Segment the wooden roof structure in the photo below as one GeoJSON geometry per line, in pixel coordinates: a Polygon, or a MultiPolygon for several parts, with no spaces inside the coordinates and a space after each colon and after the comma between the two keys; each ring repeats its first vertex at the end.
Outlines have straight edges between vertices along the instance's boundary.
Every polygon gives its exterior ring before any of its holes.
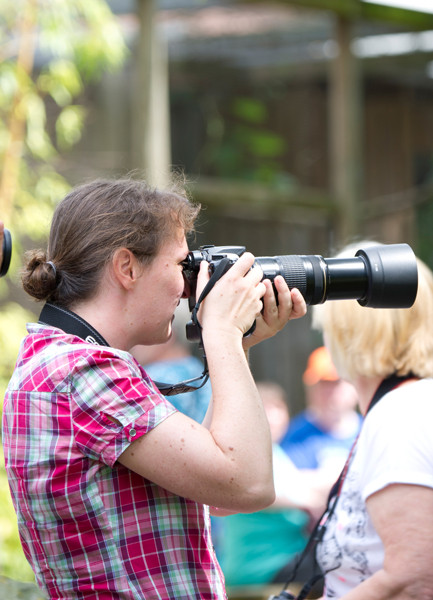
{"type": "Polygon", "coordinates": [[[425,30],[433,28],[433,13],[385,5],[363,0],[283,0],[289,4],[311,9],[316,9],[330,11],[340,17],[353,21],[359,21],[359,20],[380,22],[397,25],[406,29],[417,30],[425,30]]]}
{"type": "MultiPolygon", "coordinates": [[[[353,51],[353,42],[361,26],[376,33],[403,32],[428,32],[433,29],[433,13],[395,7],[364,0],[281,0],[270,2],[259,0],[240,0],[230,3],[211,0],[205,3],[194,0],[137,0],[137,12],[140,22],[141,35],[138,45],[138,77],[142,82],[141,89],[147,89],[148,96],[141,95],[137,108],[137,123],[141,123],[138,129],[147,133],[142,149],[143,160],[142,165],[147,172],[164,172],[164,166],[149,163],[156,160],[155,148],[161,147],[161,130],[169,137],[167,122],[161,120],[161,90],[168,87],[168,75],[163,73],[164,63],[173,58],[164,55],[156,39],[155,30],[165,15],[168,20],[177,12],[183,18],[189,14],[191,18],[212,9],[228,10],[243,7],[260,7],[264,11],[291,7],[301,14],[304,8],[311,17],[317,11],[326,12],[329,19],[325,20],[328,28],[323,34],[325,39],[330,37],[337,50],[330,61],[331,67],[327,72],[330,94],[329,112],[331,188],[331,194],[335,202],[338,238],[347,239],[356,234],[359,220],[361,179],[362,175],[362,75],[359,67],[360,59],[353,51]]],[[[174,54],[182,55],[179,49],[189,48],[188,61],[195,52],[198,61],[206,53],[199,48],[212,52],[210,40],[218,38],[218,32],[191,35],[191,30],[179,21],[171,31],[172,37],[166,39],[169,51],[171,46],[176,48],[174,54]],[[201,46],[194,44],[201,39],[205,40],[201,46]]],[[[286,35],[293,35],[292,45],[301,44],[303,34],[308,40],[308,26],[298,32],[292,25],[286,35]]],[[[170,162],[168,149],[162,144],[161,155],[167,166],[170,162]]],[[[225,42],[214,45],[228,57],[229,47],[225,42]]],[[[239,32],[237,42],[240,47],[239,38],[248,38],[248,33],[239,32]]],[[[433,45],[429,59],[433,61],[433,45]]],[[[221,32],[221,38],[231,32],[221,32]]]]}

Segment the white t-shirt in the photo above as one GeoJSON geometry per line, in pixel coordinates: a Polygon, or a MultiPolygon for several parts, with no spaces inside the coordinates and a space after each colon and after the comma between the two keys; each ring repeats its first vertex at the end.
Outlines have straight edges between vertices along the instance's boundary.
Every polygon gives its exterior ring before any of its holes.
{"type": "Polygon", "coordinates": [[[374,493],[393,483],[414,484],[433,488],[433,379],[424,379],[401,386],[383,396],[366,416],[336,507],[335,513],[328,522],[323,540],[317,547],[317,558],[323,571],[334,570],[326,575],[325,598],[340,598],[382,568],[384,556],[383,545],[374,528],[366,509],[365,500],[374,493]]]}

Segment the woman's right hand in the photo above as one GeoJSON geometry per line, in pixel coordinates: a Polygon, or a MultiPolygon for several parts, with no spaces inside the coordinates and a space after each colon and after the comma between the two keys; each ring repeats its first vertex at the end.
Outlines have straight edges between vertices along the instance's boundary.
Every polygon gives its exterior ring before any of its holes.
{"type": "MultiPolygon", "coordinates": [[[[199,311],[198,318],[204,330],[217,330],[229,333],[237,332],[241,336],[248,331],[263,308],[262,298],[266,291],[266,285],[262,282],[263,274],[262,269],[254,264],[255,258],[251,253],[245,252],[234,264],[218,281],[203,301],[199,311]]],[[[197,283],[197,298],[209,279],[208,263],[203,261],[200,266],[197,283]]]]}

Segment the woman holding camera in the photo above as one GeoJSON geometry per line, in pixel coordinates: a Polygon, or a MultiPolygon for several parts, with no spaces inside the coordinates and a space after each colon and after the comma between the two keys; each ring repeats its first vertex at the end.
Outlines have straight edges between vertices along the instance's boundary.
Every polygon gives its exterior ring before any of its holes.
{"type": "Polygon", "coordinates": [[[358,391],[360,411],[365,417],[361,432],[333,494],[325,520],[325,534],[317,549],[318,562],[325,574],[325,598],[343,598],[347,600],[433,599],[433,435],[433,274],[422,262],[418,261],[419,281],[418,294],[414,305],[408,309],[376,309],[360,307],[356,301],[334,301],[315,308],[314,321],[323,331],[325,341],[341,377],[353,383],[358,391]]]}
{"type": "MultiPolygon", "coordinates": [[[[264,411],[245,356],[248,347],[278,332],[288,320],[305,314],[305,302],[298,291],[290,291],[282,278],[277,278],[278,306],[269,281],[262,281],[261,269],[253,267],[254,257],[246,252],[206,296],[198,313],[213,391],[213,404],[201,425],[175,410],[128,351],[137,344],[160,344],[170,338],[173,314],[181,298],[190,295],[182,264],[188,253],[185,235],[192,230],[198,210],[181,192],[152,190],[145,183],[131,180],[99,181],[75,188],[57,207],[52,223],[47,252],[37,251],[29,255],[23,278],[24,289],[35,299],[48,302],[38,323],[29,324],[5,398],[3,417],[3,439],[7,472],[17,516],[22,545],[42,590],[52,599],[225,599],[223,579],[211,543],[208,505],[215,511],[253,511],[271,504],[274,498],[270,435],[264,411]],[[242,337],[256,318],[257,328],[249,338],[242,337]]],[[[198,295],[209,279],[205,262],[198,275],[198,295]]]]}

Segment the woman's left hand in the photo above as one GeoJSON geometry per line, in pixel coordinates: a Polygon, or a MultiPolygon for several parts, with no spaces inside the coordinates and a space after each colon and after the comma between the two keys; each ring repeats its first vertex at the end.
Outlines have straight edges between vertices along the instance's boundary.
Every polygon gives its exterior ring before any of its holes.
{"type": "Polygon", "coordinates": [[[263,297],[263,310],[256,318],[256,326],[254,332],[250,335],[243,338],[243,346],[245,350],[259,343],[264,340],[273,336],[285,326],[289,320],[296,319],[304,316],[307,310],[305,301],[301,293],[296,289],[290,290],[283,277],[279,275],[274,279],[274,284],[278,294],[278,305],[277,303],[272,283],[267,279],[262,280],[266,287],[266,291],[263,297]]]}

